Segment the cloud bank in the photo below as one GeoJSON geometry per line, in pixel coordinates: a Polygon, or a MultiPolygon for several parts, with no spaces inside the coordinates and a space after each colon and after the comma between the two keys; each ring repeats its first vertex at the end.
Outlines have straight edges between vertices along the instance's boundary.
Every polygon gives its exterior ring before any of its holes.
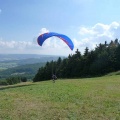
{"type": "Polygon", "coordinates": [[[25,53],[29,54],[30,53],[35,53],[33,52],[32,52],[32,48],[34,52],[35,45],[36,46],[34,42],[32,41],[33,42],[21,41],[13,41],[15,40],[10,41],[6,41],[1,38],[0,41],[0,52],[1,54],[5,54],[8,53],[6,54],[12,53],[10,54],[14,53],[12,54],[17,53],[25,53]]]}
{"type": "MultiPolygon", "coordinates": [[[[87,47],[90,49],[94,49],[96,45],[96,44],[103,43],[106,41],[109,42],[112,40],[115,40],[117,37],[119,40],[120,36],[120,23],[116,22],[112,22],[111,24],[106,24],[98,23],[93,26],[89,27],[83,26],[79,28],[78,35],[79,35],[76,39],[76,36],[72,36],[75,38],[72,39],[75,47],[73,52],[71,52],[71,50],[69,48],[63,41],[56,37],[49,38],[47,41],[45,41],[42,47],[37,44],[37,35],[31,42],[25,41],[18,41],[14,40],[8,41],[1,38],[0,39],[0,53],[18,53],[35,54],[40,54],[57,55],[67,55],[75,52],[77,48],[83,53],[85,48],[87,47]]],[[[45,28],[42,28],[39,33],[38,35],[43,34],[41,33],[49,32],[49,30],[45,28]]]]}
{"type": "Polygon", "coordinates": [[[115,40],[117,37],[119,40],[120,36],[120,23],[116,22],[112,22],[112,23],[108,25],[100,23],[98,23],[91,27],[83,27],[85,26],[80,27],[78,34],[79,34],[80,39],[78,40],[79,39],[74,39],[74,43],[76,48],[82,48],[81,52],[82,51],[84,51],[82,50],[86,48],[84,47],[87,47],[91,49],[94,49],[96,45],[100,43],[104,43],[105,41],[110,42],[111,40],[115,40]]]}

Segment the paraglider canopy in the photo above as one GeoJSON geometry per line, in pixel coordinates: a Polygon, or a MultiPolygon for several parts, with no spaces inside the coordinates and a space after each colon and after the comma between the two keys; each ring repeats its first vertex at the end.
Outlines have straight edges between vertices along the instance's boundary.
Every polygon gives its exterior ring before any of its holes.
{"type": "Polygon", "coordinates": [[[61,34],[53,32],[49,32],[47,33],[41,34],[37,39],[38,44],[41,46],[42,46],[42,45],[46,39],[50,38],[51,37],[55,36],[59,38],[65,42],[69,47],[72,51],[74,49],[74,45],[72,41],[68,36],[61,34]]]}

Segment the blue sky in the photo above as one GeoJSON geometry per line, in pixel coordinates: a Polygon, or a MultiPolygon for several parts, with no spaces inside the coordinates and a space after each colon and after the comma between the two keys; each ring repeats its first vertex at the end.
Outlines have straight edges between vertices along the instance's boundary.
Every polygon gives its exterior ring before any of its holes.
{"type": "Polygon", "coordinates": [[[89,47],[89,49],[94,49],[95,46],[101,42],[102,43],[107,40],[108,42],[113,39],[113,40],[117,37],[119,40],[120,34],[119,36],[120,30],[120,17],[119,13],[120,9],[119,4],[120,6],[120,0],[56,0],[0,0],[0,53],[6,54],[13,53],[37,54],[58,55],[68,55],[73,53],[78,48],[83,54],[85,47],[89,47]],[[48,31],[55,32],[65,34],[71,38],[75,46],[74,51],[71,51],[66,44],[62,41],[54,37],[47,40],[43,45],[43,47],[38,46],[36,40],[39,34],[43,33],[48,31]]]}

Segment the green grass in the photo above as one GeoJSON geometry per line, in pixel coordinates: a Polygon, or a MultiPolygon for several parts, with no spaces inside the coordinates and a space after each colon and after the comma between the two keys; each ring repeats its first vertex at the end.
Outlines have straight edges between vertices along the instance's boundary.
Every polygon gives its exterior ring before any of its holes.
{"type": "Polygon", "coordinates": [[[52,81],[48,81],[35,83],[26,83],[18,84],[13,86],[1,87],[0,90],[0,120],[120,120],[120,77],[118,74],[117,76],[113,75],[115,76],[110,76],[94,78],[81,79],[61,80],[57,80],[56,83],[52,83],[52,81]]]}

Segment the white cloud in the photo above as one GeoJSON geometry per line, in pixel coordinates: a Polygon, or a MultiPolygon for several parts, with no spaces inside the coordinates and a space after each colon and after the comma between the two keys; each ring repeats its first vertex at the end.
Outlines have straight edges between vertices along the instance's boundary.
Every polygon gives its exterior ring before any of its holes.
{"type": "MultiPolygon", "coordinates": [[[[84,45],[84,50],[85,48],[85,47],[89,47],[91,49],[95,49],[93,48],[97,45],[95,44],[104,43],[105,41],[110,42],[111,40],[115,40],[117,37],[119,40],[120,36],[120,23],[116,22],[112,22],[111,24],[105,25],[107,24],[98,23],[93,26],[88,28],[89,27],[80,27],[80,28],[79,32],[78,32],[80,36],[78,36],[82,38],[81,39],[80,41],[82,41],[77,43],[77,45],[75,42],[75,46],[78,47],[78,43],[80,43],[79,46],[83,45],[81,46],[83,47],[84,45]]],[[[78,41],[77,39],[76,41],[78,41]]]]}
{"type": "Polygon", "coordinates": [[[49,32],[50,31],[46,28],[42,28],[40,31],[39,35],[45,33],[49,32]]]}
{"type": "Polygon", "coordinates": [[[6,41],[0,40],[0,47],[3,48],[12,48],[10,49],[14,48],[12,49],[16,48],[19,49],[23,49],[27,47],[32,45],[32,42],[20,41],[6,41]]]}
{"type": "Polygon", "coordinates": [[[34,48],[34,50],[36,46],[33,42],[21,41],[17,41],[11,40],[13,41],[7,41],[0,39],[0,53],[32,53],[32,49],[34,48]]]}

